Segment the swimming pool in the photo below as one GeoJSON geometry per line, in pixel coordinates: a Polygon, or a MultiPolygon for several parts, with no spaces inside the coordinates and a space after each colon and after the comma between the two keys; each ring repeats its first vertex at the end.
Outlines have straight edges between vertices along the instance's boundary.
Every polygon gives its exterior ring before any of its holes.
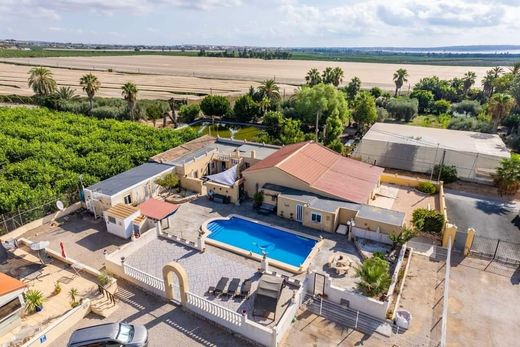
{"type": "Polygon", "coordinates": [[[206,227],[210,234],[208,238],[240,249],[257,255],[262,257],[262,251],[266,251],[268,259],[284,263],[296,268],[300,268],[305,262],[319,240],[298,235],[294,233],[264,224],[260,222],[239,217],[240,216],[231,216],[233,217],[212,220],[207,223],[206,227]]]}

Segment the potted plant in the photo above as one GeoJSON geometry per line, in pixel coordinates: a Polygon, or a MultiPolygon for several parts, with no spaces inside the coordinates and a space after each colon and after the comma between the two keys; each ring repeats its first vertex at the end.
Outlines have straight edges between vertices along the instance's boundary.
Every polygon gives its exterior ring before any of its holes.
{"type": "Polygon", "coordinates": [[[25,303],[25,309],[27,313],[32,314],[36,312],[40,312],[43,308],[43,304],[44,298],[42,291],[32,289],[27,291],[24,295],[25,303]]]}
{"type": "Polygon", "coordinates": [[[68,294],[69,294],[69,297],[71,300],[70,304],[72,308],[73,308],[79,305],[79,302],[77,302],[78,290],[75,288],[71,288],[68,294]]]}
{"type": "Polygon", "coordinates": [[[54,287],[53,295],[54,293],[54,295],[58,295],[61,291],[62,288],[61,287],[60,283],[57,281],[56,280],[54,287]]]}

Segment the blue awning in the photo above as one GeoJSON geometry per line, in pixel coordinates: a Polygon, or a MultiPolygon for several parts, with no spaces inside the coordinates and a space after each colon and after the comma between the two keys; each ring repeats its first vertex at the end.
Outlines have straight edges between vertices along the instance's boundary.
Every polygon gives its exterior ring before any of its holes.
{"type": "Polygon", "coordinates": [[[219,173],[211,175],[204,176],[204,179],[221,184],[229,186],[231,186],[236,182],[238,175],[238,165],[235,165],[229,169],[219,173]]]}

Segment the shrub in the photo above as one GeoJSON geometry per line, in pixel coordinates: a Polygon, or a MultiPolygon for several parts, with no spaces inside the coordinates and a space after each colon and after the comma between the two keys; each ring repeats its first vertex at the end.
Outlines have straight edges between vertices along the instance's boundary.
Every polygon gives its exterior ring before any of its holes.
{"type": "Polygon", "coordinates": [[[457,170],[455,166],[451,165],[442,165],[438,164],[440,165],[435,165],[433,171],[433,176],[436,180],[439,176],[439,170],[440,172],[440,180],[444,182],[445,183],[451,183],[457,181],[458,177],[457,176],[457,170]]]}
{"type": "Polygon", "coordinates": [[[379,98],[383,93],[382,89],[376,86],[376,87],[371,88],[369,92],[370,92],[375,99],[379,98]]]}
{"type": "Polygon", "coordinates": [[[55,282],[54,291],[52,292],[56,295],[57,295],[61,292],[61,288],[62,289],[60,284],[57,280],[57,282],[55,282]]]}
{"type": "Polygon", "coordinates": [[[258,191],[260,192],[256,192],[253,197],[254,201],[254,204],[255,208],[259,208],[262,204],[264,199],[264,195],[263,191],[258,191]]]}
{"type": "Polygon", "coordinates": [[[118,119],[122,118],[125,113],[125,108],[112,106],[101,106],[99,107],[94,107],[91,112],[91,115],[96,118],[101,119],[118,119]]]}
{"type": "Polygon", "coordinates": [[[488,122],[477,119],[466,117],[454,117],[448,125],[448,129],[459,130],[469,131],[473,131],[485,133],[492,133],[492,123],[488,122]]]}
{"type": "Polygon", "coordinates": [[[70,304],[72,308],[76,307],[78,305],[77,298],[78,294],[79,296],[78,290],[75,288],[71,288],[68,294],[71,300],[70,304]]]}
{"type": "Polygon", "coordinates": [[[365,295],[371,297],[377,297],[384,293],[388,290],[391,280],[389,272],[389,262],[376,256],[365,260],[357,270],[356,276],[361,278],[358,284],[359,290],[365,295]]]}
{"type": "Polygon", "coordinates": [[[402,246],[411,239],[416,236],[416,231],[412,229],[407,227],[403,227],[400,231],[399,233],[393,233],[389,235],[389,238],[392,242],[392,251],[396,249],[397,249],[398,246],[402,246]]]}
{"type": "Polygon", "coordinates": [[[42,292],[38,290],[33,289],[29,289],[24,295],[25,305],[25,309],[27,313],[31,314],[42,308],[44,300],[44,297],[42,292]]]}
{"type": "Polygon", "coordinates": [[[200,102],[200,107],[203,113],[207,116],[215,116],[220,117],[225,115],[230,112],[231,109],[229,101],[223,96],[217,95],[208,95],[200,102]]]}
{"type": "Polygon", "coordinates": [[[387,102],[385,107],[390,114],[395,118],[399,120],[403,119],[408,122],[417,115],[418,111],[418,106],[419,104],[417,99],[401,98],[392,98],[387,102]]]}
{"type": "Polygon", "coordinates": [[[425,181],[427,182],[422,182],[418,185],[417,190],[419,190],[421,192],[431,195],[435,194],[437,191],[437,187],[431,182],[425,181]]]}
{"type": "Polygon", "coordinates": [[[441,232],[443,228],[445,220],[443,214],[434,210],[430,210],[423,208],[415,209],[412,216],[412,223],[417,230],[419,231],[437,234],[441,232]]]}
{"type": "Polygon", "coordinates": [[[435,101],[430,107],[431,112],[438,115],[448,113],[451,107],[451,103],[449,101],[442,99],[435,101]]]}
{"type": "Polygon", "coordinates": [[[478,115],[481,111],[482,107],[478,101],[474,100],[462,100],[461,102],[453,104],[452,107],[452,111],[455,113],[474,116],[478,115]]]}
{"type": "Polygon", "coordinates": [[[97,276],[98,282],[102,287],[104,287],[111,282],[111,278],[106,272],[102,272],[97,276]]]}
{"type": "Polygon", "coordinates": [[[178,176],[174,173],[169,173],[164,176],[157,179],[156,179],[155,183],[162,187],[166,189],[170,189],[177,188],[179,185],[180,181],[178,176]]]}
{"type": "Polygon", "coordinates": [[[254,101],[252,97],[248,95],[243,95],[237,99],[234,105],[233,110],[234,116],[240,121],[247,122],[254,121],[259,116],[261,112],[260,107],[258,103],[254,101]]]}
{"type": "Polygon", "coordinates": [[[192,122],[199,116],[200,112],[200,106],[197,104],[193,104],[189,105],[182,105],[179,111],[179,115],[181,116],[181,120],[186,123],[190,123],[192,122]]]}
{"type": "Polygon", "coordinates": [[[499,194],[504,195],[513,195],[517,192],[520,187],[520,159],[518,155],[514,155],[509,159],[503,159],[500,166],[498,167],[494,176],[494,180],[498,188],[499,194]]]}

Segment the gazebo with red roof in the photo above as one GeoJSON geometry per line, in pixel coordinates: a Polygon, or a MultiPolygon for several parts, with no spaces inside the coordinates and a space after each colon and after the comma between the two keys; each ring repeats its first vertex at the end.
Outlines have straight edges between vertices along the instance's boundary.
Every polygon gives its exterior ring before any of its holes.
{"type": "Polygon", "coordinates": [[[138,206],[142,215],[156,222],[157,231],[159,234],[162,228],[169,228],[170,224],[169,221],[169,217],[173,215],[178,209],[179,205],[173,204],[168,202],[150,198],[138,206]],[[162,225],[165,221],[167,225],[162,225]]]}

